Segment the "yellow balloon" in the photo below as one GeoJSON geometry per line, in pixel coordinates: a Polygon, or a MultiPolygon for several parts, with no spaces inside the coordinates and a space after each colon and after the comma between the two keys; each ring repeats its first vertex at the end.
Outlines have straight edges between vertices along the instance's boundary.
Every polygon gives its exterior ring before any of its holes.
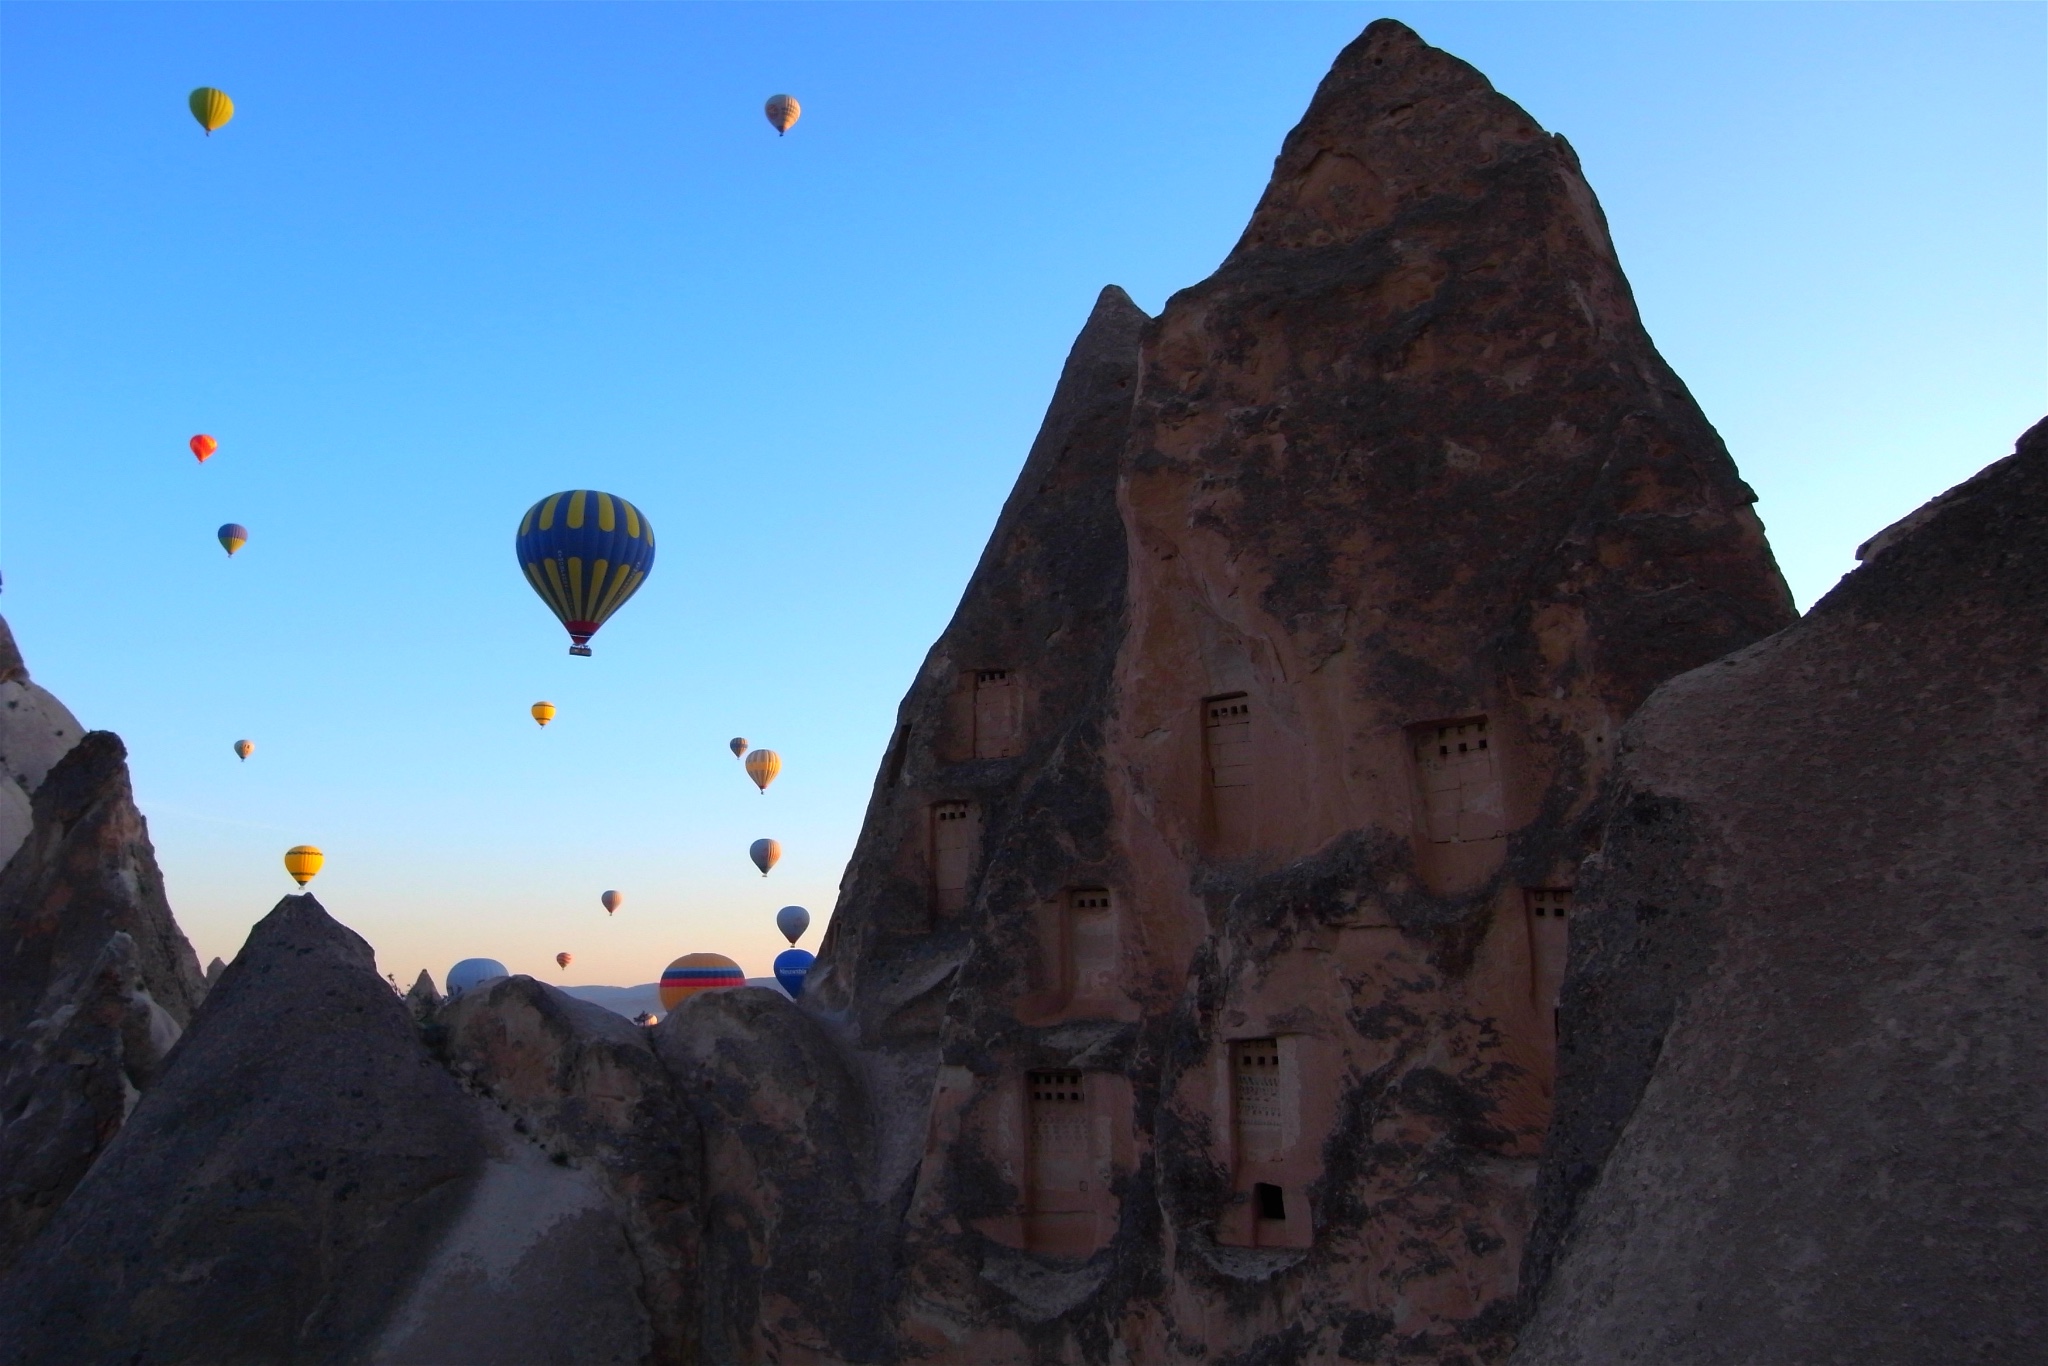
{"type": "Polygon", "coordinates": [[[764,111],[769,121],[777,130],[779,136],[786,133],[800,118],[801,106],[795,97],[785,94],[777,94],[767,100],[764,111]]]}
{"type": "Polygon", "coordinates": [[[530,711],[533,718],[541,727],[545,727],[554,717],[557,709],[550,701],[538,701],[531,706],[530,711]]]}
{"type": "Polygon", "coordinates": [[[216,88],[203,86],[192,91],[188,99],[188,105],[193,115],[208,135],[231,120],[234,113],[233,101],[226,93],[216,88]]]}
{"type": "Polygon", "coordinates": [[[321,870],[325,857],[319,848],[309,845],[293,846],[284,856],[285,867],[290,875],[302,887],[321,870]]]}
{"type": "Polygon", "coordinates": [[[746,772],[764,795],[768,787],[780,772],[781,763],[777,752],[765,749],[755,749],[746,756],[744,762],[746,772]]]}

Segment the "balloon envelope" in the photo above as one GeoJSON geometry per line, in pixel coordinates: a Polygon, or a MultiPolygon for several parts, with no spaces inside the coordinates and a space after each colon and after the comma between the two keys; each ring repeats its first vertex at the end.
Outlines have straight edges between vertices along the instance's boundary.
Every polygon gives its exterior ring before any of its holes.
{"type": "Polygon", "coordinates": [[[588,640],[639,588],[654,562],[654,535],[650,524],[634,505],[619,497],[592,490],[569,490],[544,498],[531,507],[521,520],[515,542],[517,557],[529,584],[563,623],[572,639],[571,654],[589,656],[588,640]]]}
{"type": "Polygon", "coordinates": [[[188,108],[207,134],[223,126],[234,116],[234,106],[232,100],[225,92],[212,87],[201,86],[193,90],[188,97],[188,108]]]}
{"type": "Polygon", "coordinates": [[[680,1002],[702,991],[737,987],[745,985],[745,976],[738,964],[725,956],[713,953],[691,953],[674,960],[663,972],[659,987],[661,1001],[665,1010],[673,1010],[680,1002]]]}
{"type": "Polygon", "coordinates": [[[217,537],[229,556],[233,556],[248,540],[248,530],[240,524],[229,523],[221,526],[217,532],[217,537]]]}
{"type": "Polygon", "coordinates": [[[781,762],[777,753],[767,749],[756,749],[745,756],[744,765],[747,773],[764,795],[768,787],[780,772],[781,762]]]}
{"type": "Polygon", "coordinates": [[[729,748],[735,757],[743,756],[748,748],[748,741],[743,737],[735,737],[729,741],[729,748]]]}
{"type": "Polygon", "coordinates": [[[533,718],[541,727],[545,727],[554,717],[556,713],[556,705],[546,701],[538,701],[531,706],[530,713],[533,718]]]}
{"type": "Polygon", "coordinates": [[[602,893],[600,900],[609,915],[613,913],[623,902],[624,898],[622,893],[615,890],[607,890],[602,893]]]}
{"type": "Polygon", "coordinates": [[[319,872],[324,863],[324,855],[319,848],[309,845],[301,845],[290,848],[284,856],[284,863],[288,872],[302,888],[319,872]]]}
{"type": "Polygon", "coordinates": [[[202,463],[218,450],[218,442],[208,434],[196,434],[188,442],[189,447],[198,460],[202,463]]]}
{"type": "Polygon", "coordinates": [[[807,909],[801,906],[792,905],[781,908],[777,913],[775,922],[778,929],[793,946],[808,929],[811,917],[807,909]]]}
{"type": "Polygon", "coordinates": [[[447,996],[452,1000],[467,992],[492,981],[509,977],[509,971],[500,961],[486,958],[470,958],[459,961],[449,969],[446,980],[447,996]]]}
{"type": "Polygon", "coordinates": [[[779,842],[773,839],[764,838],[755,840],[750,847],[750,857],[765,877],[773,866],[779,861],[780,851],[779,842]]]}
{"type": "Polygon", "coordinates": [[[791,948],[780,953],[774,961],[773,972],[777,981],[792,998],[801,998],[808,972],[815,961],[813,954],[801,949],[791,948]]]}
{"type": "Polygon", "coordinates": [[[556,958],[559,968],[565,969],[573,960],[573,955],[565,951],[557,953],[556,958]]]}
{"type": "Polygon", "coordinates": [[[240,759],[245,761],[253,751],[254,747],[252,740],[242,739],[235,742],[233,747],[234,751],[240,759]]]}
{"type": "Polygon", "coordinates": [[[765,102],[764,113],[770,122],[777,130],[779,136],[786,133],[801,117],[801,106],[796,98],[787,94],[775,94],[765,102]]]}

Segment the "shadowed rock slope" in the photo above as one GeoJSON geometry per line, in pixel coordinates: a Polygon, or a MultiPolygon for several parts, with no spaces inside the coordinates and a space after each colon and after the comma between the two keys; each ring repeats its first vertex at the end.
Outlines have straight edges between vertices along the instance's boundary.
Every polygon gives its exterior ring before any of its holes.
{"type": "Polygon", "coordinates": [[[196,1014],[161,1078],[0,1288],[0,1348],[12,1362],[220,1363],[348,1360],[365,1348],[458,1210],[486,1160],[486,1141],[471,1101],[426,1050],[363,940],[330,919],[311,896],[288,897],[262,922],[196,1014]]]}
{"type": "Polygon", "coordinates": [[[1788,632],[1664,685],[1626,730],[1603,852],[1588,868],[1565,1001],[1565,1063],[1528,1280],[1541,1305],[1514,1360],[1520,1366],[1639,1362],[1766,1366],[1814,1363],[2039,1362],[2048,1351],[2048,1194],[2040,1158],[2048,1142],[2048,527],[2048,422],[2024,436],[2016,452],[1871,542],[1864,563],[1788,632]]]}

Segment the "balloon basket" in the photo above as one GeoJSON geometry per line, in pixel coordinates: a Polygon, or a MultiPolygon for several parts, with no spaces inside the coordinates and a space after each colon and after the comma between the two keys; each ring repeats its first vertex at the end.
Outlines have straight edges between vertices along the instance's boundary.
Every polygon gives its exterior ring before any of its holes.
{"type": "Polygon", "coordinates": [[[582,645],[572,645],[567,652],[572,656],[589,657],[593,654],[590,647],[582,645]]]}

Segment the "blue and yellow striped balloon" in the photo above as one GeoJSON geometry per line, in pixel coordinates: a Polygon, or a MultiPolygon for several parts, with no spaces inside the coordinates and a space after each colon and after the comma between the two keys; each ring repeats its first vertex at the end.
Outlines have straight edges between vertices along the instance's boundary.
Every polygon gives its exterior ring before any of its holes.
{"type": "Polygon", "coordinates": [[[516,540],[518,559],[529,584],[558,617],[572,637],[571,655],[590,656],[588,640],[621,605],[633,596],[650,571],[655,556],[652,526],[633,504],[612,495],[592,490],[573,490],[554,494],[535,503],[522,518],[516,540]]]}

